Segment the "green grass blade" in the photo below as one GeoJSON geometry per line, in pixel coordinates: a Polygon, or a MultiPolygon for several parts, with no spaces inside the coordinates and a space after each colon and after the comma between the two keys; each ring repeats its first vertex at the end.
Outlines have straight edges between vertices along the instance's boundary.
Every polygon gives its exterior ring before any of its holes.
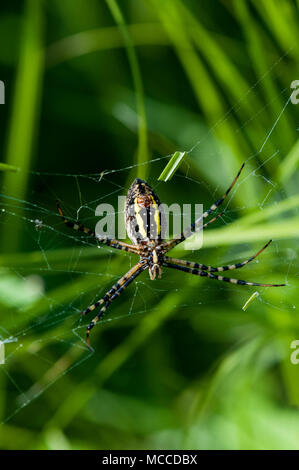
{"type": "Polygon", "coordinates": [[[298,43],[297,39],[298,33],[298,11],[293,2],[287,1],[279,2],[275,0],[266,0],[262,1],[258,0],[252,0],[254,5],[260,13],[263,19],[271,31],[271,33],[276,39],[282,49],[286,51],[297,60],[298,58],[298,43]]]}
{"type": "Polygon", "coordinates": [[[20,168],[16,167],[16,166],[3,163],[0,163],[0,171],[5,171],[16,172],[20,170],[20,168]]]}
{"type": "MultiPolygon", "coordinates": [[[[243,145],[246,145],[241,135],[232,131],[234,119],[230,114],[230,120],[222,118],[226,115],[227,109],[220,90],[194,45],[189,28],[187,28],[178,6],[180,2],[167,0],[161,3],[157,0],[151,0],[154,9],[165,28],[173,44],[173,46],[192,87],[199,106],[207,121],[212,127],[212,132],[217,138],[227,153],[222,152],[221,156],[225,161],[225,168],[228,174],[233,174],[234,170],[244,161],[244,149],[243,145]]],[[[246,188],[246,198],[254,199],[257,193],[256,189],[252,187],[254,183],[249,183],[246,188]]]]}
{"type": "Polygon", "coordinates": [[[173,155],[164,169],[158,178],[159,181],[163,181],[166,182],[171,179],[174,174],[177,170],[185,158],[187,154],[187,152],[182,152],[176,151],[173,155]]]}
{"type": "Polygon", "coordinates": [[[145,112],[144,97],[143,84],[140,70],[135,49],[131,37],[129,33],[122,13],[116,1],[117,0],[105,0],[115,21],[121,30],[124,37],[129,62],[136,92],[137,109],[138,117],[138,150],[137,155],[138,177],[146,179],[147,173],[147,167],[145,164],[148,160],[147,130],[146,111],[145,112]]]}
{"type": "MultiPolygon", "coordinates": [[[[247,43],[248,53],[251,58],[252,65],[256,72],[256,77],[263,76],[262,89],[266,101],[269,105],[273,120],[279,115],[284,105],[279,88],[275,83],[272,76],[268,71],[271,64],[269,60],[269,49],[273,47],[270,41],[267,49],[260,47],[260,44],[265,43],[268,39],[258,24],[257,21],[251,13],[246,2],[240,2],[235,0],[235,7],[237,19],[243,26],[247,43]]],[[[296,135],[287,119],[287,114],[283,112],[279,124],[282,130],[283,140],[275,132],[267,143],[267,147],[271,153],[275,148],[271,142],[276,140],[282,150],[287,149],[287,142],[292,141],[296,135]]]]}
{"type": "Polygon", "coordinates": [[[243,311],[246,311],[251,303],[260,295],[259,292],[255,291],[245,303],[242,308],[243,311]]]}
{"type": "MultiPolygon", "coordinates": [[[[47,50],[47,66],[50,68],[69,60],[97,51],[126,47],[125,38],[118,27],[104,27],[80,32],[66,37],[50,45],[47,50]]],[[[126,26],[128,33],[132,40],[134,46],[155,45],[165,45],[169,44],[169,39],[166,34],[161,25],[157,23],[146,23],[144,24],[131,24],[126,26]]]]}
{"type": "MultiPolygon", "coordinates": [[[[12,166],[21,167],[22,171],[17,174],[13,174],[6,172],[3,186],[6,193],[20,199],[25,199],[29,176],[29,171],[32,161],[33,147],[37,129],[36,123],[39,112],[39,106],[44,66],[43,35],[43,14],[42,10],[43,6],[42,2],[35,0],[27,0],[25,10],[25,18],[23,35],[21,43],[21,48],[16,80],[14,100],[8,138],[6,161],[8,165],[12,166]]],[[[12,251],[18,248],[21,231],[16,225],[12,233],[10,225],[4,224],[2,244],[5,246],[6,251],[12,251]]]]}
{"type": "Polygon", "coordinates": [[[278,173],[281,183],[286,183],[295,172],[298,168],[299,162],[299,140],[297,140],[297,141],[292,148],[281,164],[279,168],[279,172],[278,173]]]}
{"type": "Polygon", "coordinates": [[[288,224],[283,224],[280,222],[270,224],[270,223],[259,225],[256,227],[239,227],[239,231],[237,227],[231,228],[230,224],[229,226],[215,230],[212,230],[204,235],[204,241],[203,246],[204,248],[218,246],[227,246],[256,241],[267,241],[272,238],[277,240],[288,239],[292,239],[297,237],[299,232],[299,219],[295,217],[288,219],[288,224]]]}

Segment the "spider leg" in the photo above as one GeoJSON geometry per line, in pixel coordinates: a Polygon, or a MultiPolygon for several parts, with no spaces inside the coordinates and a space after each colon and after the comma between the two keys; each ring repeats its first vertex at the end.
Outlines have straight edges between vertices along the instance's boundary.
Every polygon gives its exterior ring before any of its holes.
{"type": "Polygon", "coordinates": [[[149,266],[145,263],[140,263],[142,262],[138,263],[132,268],[123,276],[119,280],[118,282],[114,284],[110,290],[99,300],[82,312],[82,315],[85,315],[94,310],[100,305],[104,304],[97,315],[93,319],[90,323],[87,328],[86,335],[86,342],[90,348],[89,336],[91,330],[106,311],[112,301],[117,298],[130,283],[132,283],[135,278],[149,266]]]}
{"type": "MultiPolygon", "coordinates": [[[[203,223],[202,229],[204,229],[209,225],[215,221],[219,218],[223,216],[223,212],[219,214],[218,214],[210,220],[204,224],[203,223]]],[[[185,263],[189,263],[189,262],[183,260],[176,259],[177,258],[171,258],[166,256],[165,258],[169,261],[179,264],[183,264],[184,265],[185,265],[185,263]]],[[[198,264],[199,269],[208,269],[208,266],[206,266],[202,264],[198,264]]],[[[161,248],[165,246],[165,244],[159,246],[161,247],[161,248]]],[[[166,252],[170,250],[170,248],[167,248],[166,252]]],[[[191,266],[191,264],[188,264],[186,265],[191,266]]]]}
{"type": "Polygon", "coordinates": [[[113,248],[133,253],[138,254],[138,247],[133,245],[128,244],[117,240],[106,237],[98,237],[95,232],[88,228],[83,225],[82,223],[78,222],[74,223],[65,217],[58,201],[56,201],[58,211],[64,222],[67,226],[77,231],[83,232],[91,236],[95,239],[100,243],[107,245],[113,248]]]}
{"type": "Polygon", "coordinates": [[[223,216],[224,213],[223,212],[218,214],[210,220],[204,224],[203,223],[202,229],[204,229],[209,225],[215,221],[219,218],[223,216]]]}
{"type": "Polygon", "coordinates": [[[242,262],[230,265],[225,266],[215,267],[194,262],[169,257],[165,256],[165,260],[170,263],[175,264],[182,266],[186,266],[194,269],[212,272],[221,272],[241,268],[246,265],[253,260],[268,247],[272,241],[271,239],[268,243],[253,256],[242,262]]]}
{"type": "MultiPolygon", "coordinates": [[[[241,167],[233,181],[227,190],[222,197],[218,200],[193,223],[181,234],[179,238],[174,239],[162,244],[161,247],[167,251],[168,251],[185,240],[187,238],[191,236],[198,227],[201,220],[207,217],[219,207],[230,192],[240,175],[245,163],[243,163],[241,167]]],[[[205,225],[201,228],[205,228],[206,224],[205,225]]]]}
{"type": "Polygon", "coordinates": [[[213,274],[207,271],[202,271],[198,269],[190,268],[185,266],[181,266],[167,262],[163,262],[163,266],[178,270],[192,274],[204,277],[206,277],[220,281],[223,281],[235,284],[252,286],[273,287],[278,287],[287,285],[285,284],[270,284],[251,282],[246,281],[237,279],[229,278],[222,276],[213,274]]]}

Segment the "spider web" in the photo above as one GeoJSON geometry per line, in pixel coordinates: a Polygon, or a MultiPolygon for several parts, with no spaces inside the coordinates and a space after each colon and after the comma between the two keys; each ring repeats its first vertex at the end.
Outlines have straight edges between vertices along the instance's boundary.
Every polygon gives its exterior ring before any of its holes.
{"type": "MultiPolygon", "coordinates": [[[[52,178],[59,179],[64,186],[71,184],[75,189],[78,204],[61,201],[67,215],[93,228],[95,207],[102,202],[126,194],[128,177],[137,166],[133,164],[116,170],[102,169],[96,174],[64,174],[33,171],[31,176],[41,180],[49,189],[49,205],[42,205],[32,200],[21,200],[1,194],[2,224],[9,224],[12,230],[16,221],[21,218],[26,228],[24,235],[32,240],[36,248],[33,258],[24,256],[24,264],[9,263],[2,267],[6,281],[0,281],[0,298],[7,311],[7,317],[2,315],[0,337],[5,356],[0,372],[7,377],[12,395],[2,423],[12,419],[66,375],[83,364],[89,364],[96,356],[99,361],[103,352],[109,356],[109,351],[98,345],[104,336],[92,335],[91,340],[97,351],[90,351],[85,344],[85,331],[90,319],[80,317],[80,312],[93,302],[102,297],[112,284],[136,262],[135,256],[106,247],[98,247],[95,241],[65,227],[55,208],[55,199],[62,198],[51,189],[52,178]],[[32,383],[23,383],[22,372],[14,368],[20,357],[24,358],[37,364],[37,374],[32,376],[32,383]],[[86,182],[95,186],[99,198],[85,202],[85,195],[81,188],[86,182]],[[51,276],[62,279],[62,288],[55,289],[55,295],[51,297],[51,276]],[[117,184],[115,177],[119,173],[123,174],[124,185],[117,184]],[[70,293],[68,298],[64,297],[63,285],[70,293]],[[104,182],[111,190],[103,192],[104,182]],[[55,354],[50,350],[56,348],[55,354]]],[[[280,148],[267,155],[267,145],[280,123],[281,118],[290,104],[290,89],[282,89],[280,93],[285,103],[271,128],[265,130],[263,140],[257,144],[256,151],[243,157],[247,164],[244,172],[224,204],[222,224],[228,226],[245,207],[231,203],[253,178],[261,180],[266,189],[258,203],[259,210],[263,211],[271,200],[276,203],[281,197],[276,184],[262,169],[280,154],[280,148]]],[[[166,270],[163,279],[153,283],[144,274],[133,283],[126,293],[125,307],[122,311],[113,304],[97,328],[107,331],[107,325],[116,325],[121,328],[123,324],[135,325],[143,320],[147,313],[157,310],[157,302],[170,288],[175,292],[182,291],[175,275],[168,277],[166,270]]],[[[238,108],[255,93],[263,83],[266,74],[261,77],[231,109],[198,139],[194,141],[188,136],[189,146],[184,149],[188,154],[187,162],[202,161],[204,152],[208,149],[208,158],[218,159],[219,149],[207,147],[215,129],[223,125],[238,108]]],[[[213,307],[218,300],[213,300],[214,292],[222,291],[224,296],[234,288],[233,295],[244,300],[238,303],[240,308],[250,296],[243,288],[210,281],[204,284],[201,295],[195,299],[190,295],[179,300],[180,309],[188,315],[190,308],[196,308],[204,302],[213,307]]],[[[225,177],[225,183],[214,186],[193,175],[191,164],[186,170],[177,172],[169,184],[174,186],[182,181],[192,182],[194,188],[203,184],[211,205],[229,185],[237,170],[230,167],[225,177]]],[[[275,309],[292,312],[296,307],[283,296],[271,298],[262,291],[256,301],[268,305],[275,309]]],[[[157,176],[169,159],[169,155],[155,158],[146,163],[157,176]]],[[[250,122],[260,119],[267,110],[269,103],[264,107],[256,110],[249,120],[238,127],[235,132],[244,131],[250,122]]],[[[295,251],[290,251],[285,259],[285,277],[281,281],[286,283],[296,255],[295,251]]],[[[228,249],[226,253],[221,252],[220,266],[237,256],[240,260],[242,255],[228,249]]],[[[255,274],[253,265],[251,270],[236,277],[252,280],[255,274]]],[[[281,260],[280,243],[274,242],[272,248],[281,260]]],[[[267,70],[269,75],[289,51],[267,70]]],[[[150,182],[159,194],[159,185],[156,180],[150,182]]],[[[188,280],[193,285],[203,282],[197,278],[188,280]]],[[[269,282],[276,269],[271,267],[268,273],[269,282]]],[[[192,259],[201,260],[201,254],[193,253],[192,259]]],[[[109,376],[106,370],[103,365],[103,378],[109,376]]],[[[112,371],[118,366],[108,361],[112,371]]],[[[253,250],[243,252],[246,258],[253,250]]],[[[207,255],[203,261],[209,264],[207,255]]]]}

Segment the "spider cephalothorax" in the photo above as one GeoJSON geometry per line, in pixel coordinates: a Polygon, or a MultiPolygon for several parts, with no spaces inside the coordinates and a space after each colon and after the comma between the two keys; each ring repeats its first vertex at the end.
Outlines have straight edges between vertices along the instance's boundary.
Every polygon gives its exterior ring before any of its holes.
{"type": "Polygon", "coordinates": [[[236,182],[244,166],[244,163],[228,189],[221,198],[217,201],[177,238],[167,241],[163,240],[163,224],[165,224],[164,213],[159,199],[151,187],[144,181],[140,179],[135,179],[128,191],[126,200],[125,217],[127,232],[133,244],[131,245],[117,240],[99,236],[79,222],[74,223],[65,218],[58,202],[57,204],[59,212],[67,226],[83,232],[95,238],[98,242],[120,250],[123,250],[140,256],[140,261],[133,267],[99,300],[82,312],[83,316],[101,306],[99,312],[87,327],[86,340],[89,346],[89,337],[90,331],[105,312],[112,301],[119,296],[126,287],[140,274],[148,268],[151,280],[161,276],[162,266],[213,279],[241,285],[273,287],[283,286],[286,284],[268,284],[244,281],[219,275],[214,273],[241,268],[253,260],[270,244],[271,240],[254,255],[244,261],[226,266],[214,267],[195,262],[187,261],[166,256],[167,252],[190,236],[195,230],[202,230],[222,215],[218,214],[203,225],[199,224],[220,206],[236,182]]]}
{"type": "Polygon", "coordinates": [[[153,280],[157,277],[161,278],[162,272],[162,266],[165,259],[164,253],[165,253],[161,245],[149,246],[144,247],[145,246],[139,245],[140,262],[146,262],[148,266],[150,279],[153,280]]]}

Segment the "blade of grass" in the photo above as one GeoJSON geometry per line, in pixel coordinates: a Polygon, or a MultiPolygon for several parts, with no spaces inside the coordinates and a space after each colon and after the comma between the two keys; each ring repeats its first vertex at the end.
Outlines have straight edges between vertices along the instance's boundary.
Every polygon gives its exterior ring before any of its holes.
{"type": "Polygon", "coordinates": [[[246,311],[251,303],[260,295],[258,291],[254,292],[251,296],[245,303],[242,308],[244,310],[242,311],[246,311]]]}
{"type": "Polygon", "coordinates": [[[0,365],[6,364],[5,363],[5,342],[4,344],[1,340],[0,343],[0,365]]]}
{"type": "Polygon", "coordinates": [[[218,246],[224,246],[245,243],[255,241],[266,241],[272,238],[277,240],[297,238],[299,231],[299,219],[295,217],[288,219],[288,224],[283,224],[280,222],[269,224],[258,225],[257,227],[238,227],[234,227],[233,229],[229,226],[219,229],[204,233],[204,237],[203,248],[218,246]]]}
{"type": "Polygon", "coordinates": [[[159,181],[164,181],[166,182],[171,179],[174,174],[177,170],[185,158],[187,154],[187,152],[180,152],[178,151],[174,153],[164,169],[158,178],[159,181]]]}
{"type": "Polygon", "coordinates": [[[0,171],[7,171],[16,172],[20,170],[20,168],[16,167],[16,166],[3,163],[0,163],[0,171]]]}
{"type": "MultiPolygon", "coordinates": [[[[126,45],[124,36],[119,29],[119,27],[104,27],[106,28],[95,29],[81,32],[64,38],[50,45],[47,50],[47,66],[52,67],[77,57],[97,51],[124,47],[126,45]]],[[[126,25],[128,33],[132,40],[134,46],[153,45],[166,45],[170,43],[168,37],[160,24],[156,23],[147,23],[143,24],[131,24],[126,25]]]]}
{"type": "Polygon", "coordinates": [[[281,201],[274,205],[269,206],[262,210],[255,211],[254,213],[246,215],[237,221],[232,223],[231,226],[234,224],[250,225],[253,226],[261,221],[266,220],[272,217],[276,217],[277,220],[279,215],[292,210],[299,207],[299,198],[298,194],[293,196],[281,201]]]}
{"type": "MultiPolygon", "coordinates": [[[[44,252],[39,251],[19,253],[0,254],[0,267],[19,268],[27,268],[25,269],[41,268],[45,266],[47,262],[51,267],[51,269],[56,269],[60,266],[65,266],[69,261],[71,256],[74,256],[74,248],[65,248],[47,251],[45,260],[44,252]]],[[[80,253],[80,265],[82,261],[100,259],[107,256],[107,251],[98,249],[97,247],[83,248],[81,247],[77,249],[80,253]]]]}
{"type": "MultiPolygon", "coordinates": [[[[24,29],[21,44],[20,56],[17,73],[11,121],[8,136],[6,160],[7,164],[22,168],[22,171],[16,174],[5,173],[3,186],[6,193],[20,199],[25,199],[29,176],[29,170],[31,165],[34,141],[37,130],[37,119],[39,114],[41,89],[44,66],[43,35],[43,3],[38,0],[26,0],[25,11],[24,29]]],[[[6,251],[15,251],[18,247],[21,235],[19,224],[15,224],[13,231],[9,224],[4,224],[2,243],[6,251]]]]}
{"type": "Polygon", "coordinates": [[[286,183],[291,177],[294,174],[298,167],[299,163],[299,140],[297,140],[297,141],[282,162],[279,167],[278,176],[281,183],[286,183]]]}
{"type": "MultiPolygon", "coordinates": [[[[297,208],[299,205],[299,196],[295,195],[261,211],[257,211],[251,214],[245,216],[228,225],[204,233],[204,239],[203,248],[209,248],[217,246],[226,246],[232,244],[239,244],[257,241],[267,241],[272,238],[281,239],[288,239],[297,238],[299,227],[299,219],[295,216],[287,219],[283,219],[284,223],[278,219],[279,215],[297,208]],[[275,217],[276,222],[271,224],[267,220],[272,217],[275,217]],[[264,220],[265,224],[256,225],[264,220]]],[[[178,254],[184,254],[183,247],[178,247],[173,250],[178,254]]]]}
{"type": "MultiPolygon", "coordinates": [[[[260,120],[251,119],[263,105],[259,101],[252,88],[238,70],[231,60],[229,55],[213,37],[210,31],[206,31],[199,19],[194,16],[181,1],[177,0],[183,18],[191,25],[190,32],[196,46],[214,72],[221,85],[232,98],[232,106],[235,113],[240,115],[242,122],[250,120],[252,124],[245,129],[252,143],[254,149],[257,141],[263,142],[265,135],[265,129],[260,120]],[[218,66],[221,62],[221,67],[218,66]]],[[[272,99],[275,104],[276,111],[275,116],[281,108],[280,104],[275,102],[281,97],[278,91],[274,101],[272,93],[272,99]]],[[[266,71],[265,78],[268,75],[266,71]]]]}
{"type": "MultiPolygon", "coordinates": [[[[281,99],[281,94],[279,89],[275,83],[272,74],[267,73],[272,64],[269,61],[269,56],[270,44],[269,39],[260,28],[250,11],[246,2],[240,2],[235,0],[234,3],[236,14],[239,21],[243,25],[243,29],[247,42],[248,52],[251,58],[251,61],[256,72],[257,77],[263,77],[261,84],[272,115],[272,118],[276,118],[283,108],[284,104],[281,99]],[[266,47],[259,47],[265,42],[266,47]]],[[[282,130],[280,135],[273,134],[271,140],[277,140],[277,144],[283,151],[287,148],[288,142],[293,141],[295,136],[292,127],[288,121],[286,112],[282,114],[280,121],[280,125],[282,130]],[[280,139],[282,134],[285,139],[280,139]]],[[[270,141],[267,144],[269,151],[272,152],[274,148],[270,141]]],[[[263,142],[264,138],[263,136],[260,142],[263,142]]]]}
{"type": "Polygon", "coordinates": [[[138,121],[138,149],[137,153],[138,177],[146,179],[148,170],[145,164],[148,160],[147,128],[145,105],[144,104],[144,95],[142,78],[134,45],[128,30],[122,13],[116,1],[117,0],[105,0],[115,21],[118,25],[124,37],[129,62],[132,74],[136,94],[138,121]]]}
{"type": "MultiPolygon", "coordinates": [[[[157,0],[150,0],[153,7],[165,28],[171,40],[192,87],[198,103],[208,122],[212,127],[211,132],[215,134],[227,152],[220,157],[225,158],[225,167],[229,176],[236,170],[234,169],[244,161],[244,150],[249,149],[241,135],[237,135],[232,129],[236,123],[232,114],[230,114],[230,120],[227,119],[227,109],[223,100],[221,91],[216,85],[213,78],[195,48],[188,29],[184,23],[176,0],[166,0],[162,3],[157,0]]],[[[255,201],[258,191],[253,187],[257,182],[250,182],[246,188],[246,193],[245,197],[255,201]]]]}
{"type": "MultiPolygon", "coordinates": [[[[238,101],[240,100],[242,96],[247,95],[250,86],[226,53],[222,48],[218,41],[214,39],[214,38],[210,31],[207,31],[201,23],[199,18],[195,17],[190,11],[185,4],[178,0],[178,5],[183,16],[187,23],[191,25],[190,32],[196,46],[207,61],[222,85],[233,98],[238,101]],[[220,63],[222,67],[218,67],[220,63]]],[[[249,116],[256,111],[258,104],[254,96],[251,96],[249,100],[243,100],[241,110],[246,110],[249,116]]]]}
{"type": "Polygon", "coordinates": [[[298,33],[298,25],[297,20],[298,16],[298,12],[293,2],[278,2],[275,0],[265,0],[267,1],[252,0],[254,5],[259,11],[261,15],[283,50],[288,52],[295,58],[296,62],[298,58],[298,43],[297,39],[298,33]]]}

